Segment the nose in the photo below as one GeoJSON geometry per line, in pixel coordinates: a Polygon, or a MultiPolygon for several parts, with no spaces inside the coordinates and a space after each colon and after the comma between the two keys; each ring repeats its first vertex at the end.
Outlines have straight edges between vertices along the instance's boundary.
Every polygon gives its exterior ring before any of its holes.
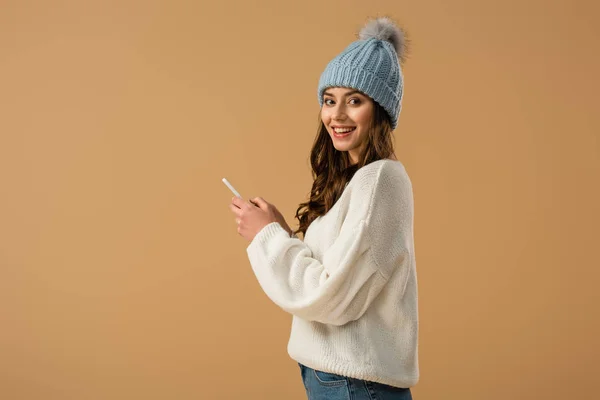
{"type": "Polygon", "coordinates": [[[340,121],[344,120],[347,117],[345,112],[345,108],[343,104],[339,104],[338,106],[337,104],[333,111],[331,117],[333,120],[340,121]]]}

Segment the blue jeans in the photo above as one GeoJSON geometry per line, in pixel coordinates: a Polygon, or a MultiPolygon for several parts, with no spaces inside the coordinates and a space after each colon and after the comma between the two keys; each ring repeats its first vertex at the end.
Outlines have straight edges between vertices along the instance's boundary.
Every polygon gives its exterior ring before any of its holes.
{"type": "Polygon", "coordinates": [[[380,383],[357,379],[334,374],[313,369],[302,364],[298,363],[301,371],[302,380],[309,400],[412,400],[410,388],[398,388],[380,383]]]}

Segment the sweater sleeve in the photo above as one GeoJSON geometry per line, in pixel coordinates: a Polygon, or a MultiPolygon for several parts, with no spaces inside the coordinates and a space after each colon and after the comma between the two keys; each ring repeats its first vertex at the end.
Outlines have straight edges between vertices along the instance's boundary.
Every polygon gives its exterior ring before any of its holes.
{"type": "Polygon", "coordinates": [[[316,258],[309,247],[298,238],[290,237],[279,223],[274,222],[264,227],[248,246],[247,251],[253,270],[263,290],[271,300],[284,310],[306,320],[335,325],[343,325],[361,317],[381,291],[392,274],[404,265],[408,254],[406,236],[412,222],[412,216],[406,203],[412,195],[404,178],[385,173],[385,168],[381,168],[375,176],[365,176],[360,179],[350,198],[347,212],[338,235],[320,259],[316,258]]]}

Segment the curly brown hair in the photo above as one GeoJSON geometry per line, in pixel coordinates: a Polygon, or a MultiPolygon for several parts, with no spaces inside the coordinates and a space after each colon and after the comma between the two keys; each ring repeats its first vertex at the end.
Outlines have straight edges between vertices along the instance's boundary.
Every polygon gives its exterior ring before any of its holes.
{"type": "Polygon", "coordinates": [[[314,180],[308,201],[299,204],[295,217],[299,222],[299,228],[293,231],[292,236],[300,232],[304,236],[311,223],[317,218],[327,213],[340,197],[346,185],[351,179],[357,170],[370,163],[379,160],[394,157],[394,138],[389,115],[378,103],[374,101],[374,112],[370,130],[366,140],[366,145],[356,164],[351,164],[348,152],[335,149],[330,136],[319,114],[319,124],[317,134],[311,150],[310,159],[312,174],[314,180]]]}

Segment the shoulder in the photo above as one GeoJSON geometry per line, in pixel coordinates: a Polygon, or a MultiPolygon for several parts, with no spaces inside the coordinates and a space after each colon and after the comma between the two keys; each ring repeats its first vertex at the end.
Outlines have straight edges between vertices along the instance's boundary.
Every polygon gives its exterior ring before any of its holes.
{"type": "Polygon", "coordinates": [[[383,219],[403,218],[411,215],[413,207],[413,193],[412,184],[405,167],[401,162],[393,160],[378,160],[376,165],[373,165],[373,175],[363,183],[369,187],[366,189],[370,194],[370,214],[378,215],[383,219]]]}
{"type": "Polygon", "coordinates": [[[386,160],[381,166],[379,172],[379,176],[378,187],[385,186],[390,186],[397,189],[407,190],[412,191],[412,184],[406,169],[404,165],[399,161],[386,160]]]}
{"type": "Polygon", "coordinates": [[[405,167],[401,161],[395,160],[386,159],[382,160],[377,160],[379,173],[380,175],[389,176],[394,177],[392,176],[408,177],[407,172],[405,167]]]}
{"type": "Polygon", "coordinates": [[[375,192],[393,192],[396,190],[407,190],[412,191],[412,185],[405,167],[402,162],[396,160],[382,159],[373,162],[359,169],[355,174],[360,186],[368,192],[372,194],[375,192]]]}
{"type": "Polygon", "coordinates": [[[392,210],[403,208],[403,209],[412,207],[413,198],[412,185],[404,165],[400,161],[384,159],[375,161],[364,166],[356,171],[349,189],[349,194],[345,201],[351,203],[361,204],[368,219],[373,216],[370,214],[383,215],[387,214],[392,210]]]}
{"type": "Polygon", "coordinates": [[[356,174],[363,174],[370,175],[384,173],[392,174],[395,173],[405,174],[406,170],[402,162],[397,160],[385,159],[381,159],[372,162],[368,164],[357,170],[356,174]]]}

